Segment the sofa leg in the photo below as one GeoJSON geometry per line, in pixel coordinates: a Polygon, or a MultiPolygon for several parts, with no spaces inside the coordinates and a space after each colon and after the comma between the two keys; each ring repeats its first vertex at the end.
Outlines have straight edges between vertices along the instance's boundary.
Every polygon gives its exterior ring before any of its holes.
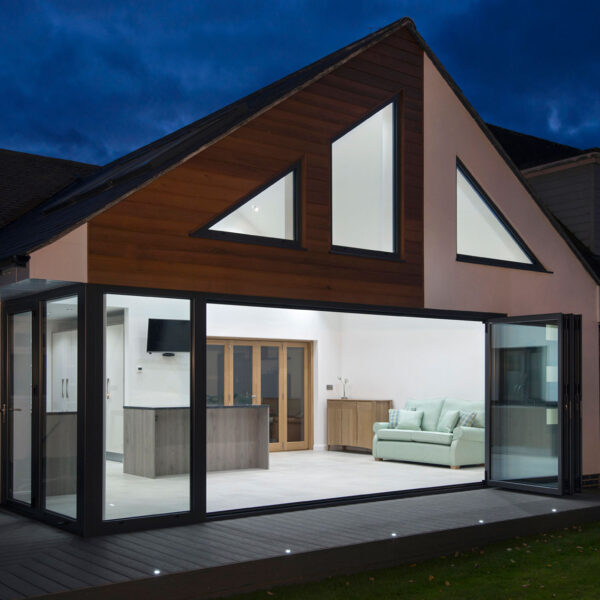
{"type": "Polygon", "coordinates": [[[460,466],[451,466],[449,467],[453,470],[457,470],[460,469],[460,466]]]}
{"type": "Polygon", "coordinates": [[[383,461],[383,460],[382,458],[374,457],[375,461],[383,461]]]}

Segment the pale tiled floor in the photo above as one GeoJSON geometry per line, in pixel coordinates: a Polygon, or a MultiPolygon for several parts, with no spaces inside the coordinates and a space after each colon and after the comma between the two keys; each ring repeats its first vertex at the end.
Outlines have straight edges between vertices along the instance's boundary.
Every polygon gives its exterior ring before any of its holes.
{"type": "MultiPolygon", "coordinates": [[[[270,453],[270,469],[250,469],[209,473],[207,479],[207,508],[209,512],[312,500],[467,483],[480,482],[484,476],[483,467],[471,467],[452,470],[446,467],[387,461],[375,461],[370,454],[332,451],[295,451],[270,453]]],[[[189,510],[189,477],[185,475],[162,477],[154,479],[122,474],[122,463],[107,461],[107,489],[106,518],[110,519],[189,510]]],[[[54,497],[53,509],[61,513],[61,504],[70,500],[66,497],[54,497]]]]}
{"type": "Polygon", "coordinates": [[[270,453],[270,468],[209,473],[207,484],[207,510],[214,511],[356,495],[394,491],[482,481],[484,474],[483,466],[454,470],[444,467],[387,461],[375,461],[372,455],[337,451],[297,451],[270,453]]]}

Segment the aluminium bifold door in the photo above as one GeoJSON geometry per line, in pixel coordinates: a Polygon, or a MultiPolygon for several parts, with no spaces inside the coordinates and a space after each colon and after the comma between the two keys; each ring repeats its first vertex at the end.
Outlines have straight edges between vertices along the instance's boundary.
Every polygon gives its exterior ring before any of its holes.
{"type": "Polygon", "coordinates": [[[580,416],[581,394],[581,317],[567,313],[493,319],[487,322],[486,397],[486,477],[488,485],[551,494],[568,494],[581,490],[581,420],[580,416]]]}

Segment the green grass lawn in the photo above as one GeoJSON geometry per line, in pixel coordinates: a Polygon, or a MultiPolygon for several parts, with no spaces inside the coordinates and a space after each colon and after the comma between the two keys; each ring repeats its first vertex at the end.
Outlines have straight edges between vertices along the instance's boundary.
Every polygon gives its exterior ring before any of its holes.
{"type": "Polygon", "coordinates": [[[325,599],[338,600],[395,599],[399,598],[430,599],[550,599],[555,598],[600,599],[600,523],[561,530],[526,538],[517,538],[501,543],[414,564],[328,579],[320,582],[276,588],[235,597],[240,600],[262,599],[301,600],[325,599]]]}

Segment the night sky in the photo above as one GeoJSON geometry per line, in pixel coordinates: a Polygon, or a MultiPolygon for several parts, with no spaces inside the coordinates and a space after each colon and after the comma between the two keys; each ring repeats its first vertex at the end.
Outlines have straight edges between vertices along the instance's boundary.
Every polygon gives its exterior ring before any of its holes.
{"type": "Polygon", "coordinates": [[[338,1],[288,0],[274,1],[210,0],[193,2],[170,0],[78,0],[70,2],[3,0],[0,13],[0,147],[99,164],[103,164],[176,129],[402,17],[410,16],[426,41],[485,121],[581,148],[600,146],[600,5],[597,1],[391,0],[338,1]]]}

